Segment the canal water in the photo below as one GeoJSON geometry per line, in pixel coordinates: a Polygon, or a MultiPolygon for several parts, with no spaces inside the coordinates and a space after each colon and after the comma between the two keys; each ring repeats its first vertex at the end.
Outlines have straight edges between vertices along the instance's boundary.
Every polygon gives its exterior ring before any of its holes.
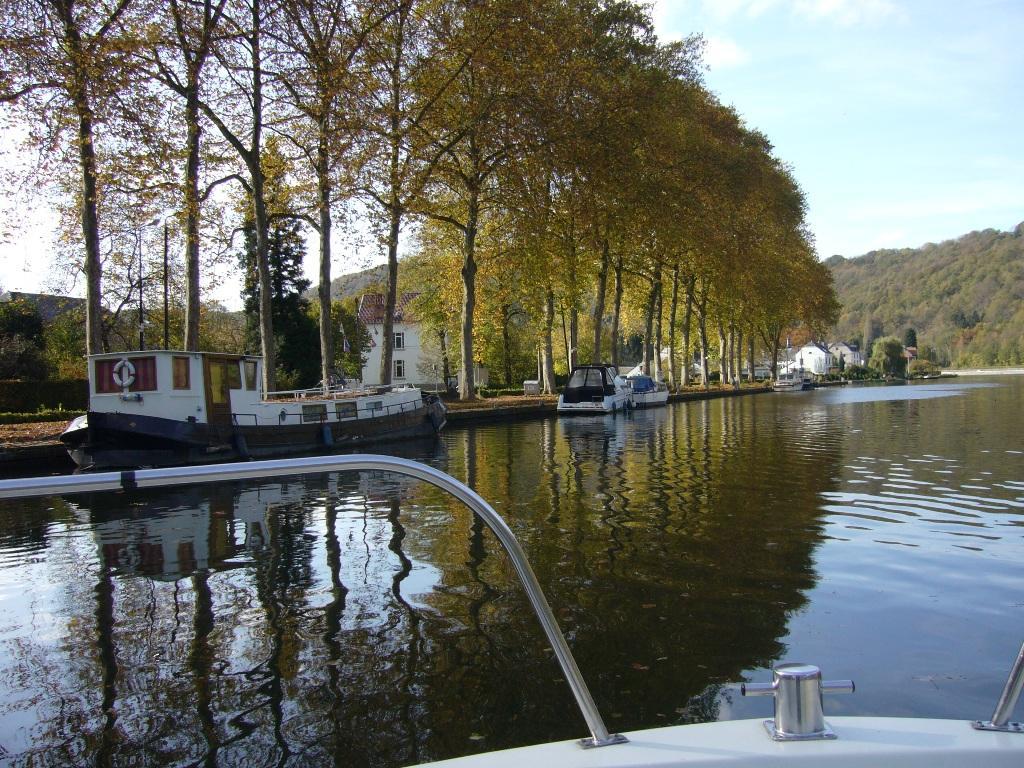
{"type": "MultiPolygon", "coordinates": [[[[889,387],[852,387],[705,401],[610,417],[555,418],[448,429],[437,442],[402,445],[403,455],[432,464],[473,486],[503,515],[524,546],[606,721],[614,731],[771,714],[771,700],[740,698],[736,682],[770,680],[770,667],[785,660],[816,663],[828,678],[854,678],[857,693],[826,698],[826,714],[988,718],[1024,635],[1024,376],[889,387]]],[[[300,765],[393,766],[587,734],[507,558],[477,518],[433,488],[388,474],[350,473],[150,492],[116,493],[0,503],[0,765],[300,765]]]]}

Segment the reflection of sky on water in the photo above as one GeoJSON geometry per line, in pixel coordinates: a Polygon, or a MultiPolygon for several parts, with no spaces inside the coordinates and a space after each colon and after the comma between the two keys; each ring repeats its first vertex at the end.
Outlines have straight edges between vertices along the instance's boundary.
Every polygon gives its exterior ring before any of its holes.
{"type": "Polygon", "coordinates": [[[832,405],[902,400],[915,400],[959,396],[970,390],[997,387],[1001,385],[994,383],[957,383],[955,384],[910,384],[894,386],[874,385],[860,385],[852,384],[843,386],[822,388],[813,393],[814,402],[832,405]]]}

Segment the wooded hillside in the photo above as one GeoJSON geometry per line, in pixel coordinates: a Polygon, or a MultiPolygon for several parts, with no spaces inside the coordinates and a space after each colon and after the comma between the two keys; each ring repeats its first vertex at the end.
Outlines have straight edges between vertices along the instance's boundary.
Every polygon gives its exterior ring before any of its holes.
{"type": "Polygon", "coordinates": [[[1024,363],[1024,222],[1010,232],[989,229],[937,244],[930,243],[916,249],[878,250],[850,260],[836,255],[825,262],[833,272],[835,289],[843,308],[834,334],[839,338],[860,340],[867,346],[873,338],[888,334],[902,339],[908,327],[915,330],[920,350],[939,364],[960,367],[995,365],[1016,365],[1024,363]]]}

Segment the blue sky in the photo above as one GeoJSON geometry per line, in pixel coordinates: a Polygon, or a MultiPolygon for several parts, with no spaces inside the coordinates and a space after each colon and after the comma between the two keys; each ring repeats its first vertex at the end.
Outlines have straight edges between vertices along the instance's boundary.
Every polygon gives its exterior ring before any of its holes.
{"type": "Polygon", "coordinates": [[[810,223],[821,256],[856,256],[881,247],[915,247],[987,228],[1009,230],[1024,219],[1024,0],[657,0],[654,5],[655,28],[663,41],[699,32],[706,39],[707,86],[773,143],[779,158],[791,165],[808,198],[810,223]]]}
{"type": "MultiPolygon", "coordinates": [[[[808,198],[810,223],[820,255],[856,256],[881,247],[915,247],[986,228],[1009,230],[1024,219],[1024,0],[654,0],[656,30],[663,41],[699,32],[706,38],[707,86],[773,142],[778,156],[792,167],[808,198]]],[[[27,214],[15,209],[29,224],[19,232],[0,232],[0,288],[39,292],[53,287],[49,268],[52,228],[43,223],[43,210],[27,214]]],[[[217,295],[231,305],[238,303],[236,285],[230,281],[217,295]]],[[[317,280],[314,248],[306,271],[317,280]]]]}

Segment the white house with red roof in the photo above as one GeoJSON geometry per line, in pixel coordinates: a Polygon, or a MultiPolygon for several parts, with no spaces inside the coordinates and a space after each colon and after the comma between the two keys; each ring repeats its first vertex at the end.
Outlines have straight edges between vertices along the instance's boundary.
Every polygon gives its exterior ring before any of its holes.
{"type": "MultiPolygon", "coordinates": [[[[405,384],[421,386],[434,386],[435,381],[421,381],[422,376],[418,373],[422,351],[421,340],[421,325],[411,310],[410,304],[420,293],[407,292],[397,296],[393,324],[393,342],[391,384],[398,386],[405,384]]],[[[368,292],[360,297],[357,314],[358,320],[369,331],[370,347],[362,372],[362,384],[367,385],[378,385],[382,383],[381,366],[385,309],[385,295],[368,292]]]]}

